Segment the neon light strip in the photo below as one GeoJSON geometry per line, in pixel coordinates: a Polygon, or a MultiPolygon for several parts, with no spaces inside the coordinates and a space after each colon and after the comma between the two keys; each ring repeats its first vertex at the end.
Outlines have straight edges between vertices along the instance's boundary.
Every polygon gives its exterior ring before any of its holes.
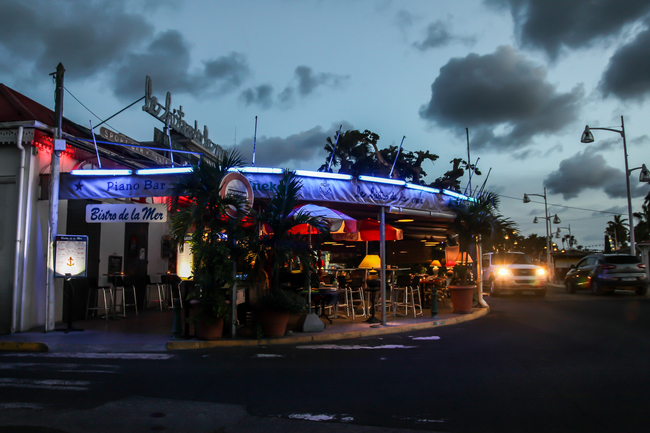
{"type": "Polygon", "coordinates": [[[439,189],[429,187],[421,185],[407,183],[406,186],[407,188],[412,189],[419,190],[432,193],[440,193],[439,189]]]}
{"type": "Polygon", "coordinates": [[[186,167],[162,168],[139,169],[134,173],[137,175],[145,175],[166,174],[189,173],[194,169],[190,166],[186,167]]]}
{"type": "Polygon", "coordinates": [[[306,177],[323,178],[335,179],[346,180],[351,180],[353,175],[325,172],[320,172],[301,170],[295,170],[295,173],[300,176],[306,177]]]}
{"type": "Polygon", "coordinates": [[[281,174],[284,170],[280,168],[275,168],[253,167],[244,167],[242,168],[232,168],[228,171],[238,171],[246,173],[250,173],[271,174],[281,174]]]}
{"type": "Polygon", "coordinates": [[[443,194],[447,195],[463,200],[475,201],[475,199],[456,192],[444,189],[443,190],[443,194]]]}
{"type": "Polygon", "coordinates": [[[113,175],[115,176],[120,175],[131,175],[133,170],[123,169],[95,169],[93,170],[71,170],[70,174],[77,176],[92,176],[113,175]]]}
{"type": "Polygon", "coordinates": [[[361,175],[357,177],[359,180],[364,181],[380,183],[401,186],[405,186],[406,182],[402,180],[398,180],[385,178],[381,178],[370,176],[361,175]]]}

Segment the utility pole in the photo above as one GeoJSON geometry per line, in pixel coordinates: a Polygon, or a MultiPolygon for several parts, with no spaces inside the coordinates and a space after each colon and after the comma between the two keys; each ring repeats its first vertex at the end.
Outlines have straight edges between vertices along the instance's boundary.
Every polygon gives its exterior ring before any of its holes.
{"type": "Polygon", "coordinates": [[[64,77],[65,69],[60,62],[56,67],[56,72],[49,75],[54,75],[55,81],[55,125],[53,147],[51,157],[51,164],[49,188],[49,225],[47,273],[46,292],[45,331],[46,332],[55,330],[55,294],[54,275],[55,243],[58,232],[59,184],[60,184],[60,156],[62,151],[65,150],[66,142],[62,138],[62,133],[64,77]]]}

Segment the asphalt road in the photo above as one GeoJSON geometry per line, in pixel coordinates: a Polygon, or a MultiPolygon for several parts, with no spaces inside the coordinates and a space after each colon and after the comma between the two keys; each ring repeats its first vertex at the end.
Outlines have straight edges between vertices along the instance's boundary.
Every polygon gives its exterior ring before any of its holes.
{"type": "Polygon", "coordinates": [[[59,354],[0,355],[0,427],[0,433],[37,431],[96,432],[106,431],[335,432],[399,432],[407,429],[448,432],[647,432],[650,379],[650,298],[623,291],[606,297],[583,292],[568,296],[559,286],[542,299],[531,296],[508,296],[488,300],[493,312],[476,321],[429,330],[337,342],[329,345],[276,346],[130,355],[84,354],[63,357],[59,354]],[[7,429],[8,425],[41,426],[41,430],[7,429]]]}

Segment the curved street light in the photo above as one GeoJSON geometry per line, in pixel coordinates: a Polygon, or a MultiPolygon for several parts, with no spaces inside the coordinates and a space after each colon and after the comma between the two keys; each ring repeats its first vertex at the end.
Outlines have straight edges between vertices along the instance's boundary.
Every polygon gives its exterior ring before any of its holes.
{"type": "MultiPolygon", "coordinates": [[[[548,214],[547,203],[546,188],[544,188],[544,194],[528,194],[524,193],[523,200],[524,203],[528,203],[531,201],[529,196],[538,196],[544,198],[545,210],[545,217],[543,217],[545,220],[546,231],[547,249],[547,270],[549,273],[549,277],[553,277],[554,273],[551,266],[551,257],[550,232],[549,227],[551,218],[548,214]]],[[[556,213],[553,220],[554,223],[559,224],[560,220],[556,213]]],[[[533,221],[534,223],[538,223],[538,219],[536,216],[533,221]]]]}
{"type": "Polygon", "coordinates": [[[636,256],[636,249],[634,231],[634,224],[631,200],[631,194],[629,177],[632,171],[637,169],[641,169],[640,181],[648,181],[641,179],[646,179],[650,180],[650,174],[644,164],[643,166],[630,170],[628,164],[628,158],[624,125],[624,117],[621,116],[621,130],[610,128],[597,128],[599,127],[590,128],[587,124],[581,138],[581,143],[591,143],[595,141],[591,130],[606,130],[620,134],[623,140],[623,144],[625,161],[625,167],[628,213],[628,219],[630,226],[629,234],[630,240],[630,253],[636,256]]]}

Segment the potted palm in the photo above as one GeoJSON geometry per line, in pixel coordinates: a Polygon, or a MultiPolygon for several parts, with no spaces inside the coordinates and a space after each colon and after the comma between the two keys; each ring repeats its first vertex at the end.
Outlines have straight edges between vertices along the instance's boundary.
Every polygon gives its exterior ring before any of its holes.
{"type": "Polygon", "coordinates": [[[326,236],[329,232],[328,222],[323,218],[299,212],[289,216],[297,203],[302,183],[293,171],[285,170],[274,195],[266,207],[257,214],[257,222],[266,229],[257,240],[257,247],[253,248],[250,260],[254,265],[254,273],[259,274],[267,273],[269,280],[269,288],[260,298],[255,306],[256,319],[263,329],[264,334],[268,337],[279,337],[284,336],[290,314],[302,313],[306,307],[306,300],[294,291],[282,289],[281,275],[286,263],[299,262],[305,272],[304,287],[309,285],[309,272],[313,272],[316,261],[316,255],[310,244],[310,235],[294,233],[296,227],[305,224],[312,228],[316,237],[326,236]]]}
{"type": "Polygon", "coordinates": [[[192,172],[178,179],[172,187],[171,222],[171,232],[174,245],[182,245],[185,238],[189,237],[189,243],[193,256],[192,275],[194,288],[187,296],[193,306],[192,320],[196,325],[198,339],[213,339],[220,338],[224,322],[228,323],[232,320],[229,302],[229,292],[235,281],[235,264],[238,257],[245,253],[242,250],[248,243],[234,241],[251,236],[242,225],[241,220],[248,212],[247,201],[240,196],[233,194],[222,194],[221,188],[224,177],[228,174],[230,169],[243,166],[243,161],[238,152],[220,152],[214,162],[208,162],[204,159],[197,165],[193,166],[192,172]],[[186,197],[185,204],[181,204],[179,197],[186,197]]]}
{"type": "MultiPolygon", "coordinates": [[[[454,221],[450,226],[458,235],[460,253],[454,268],[454,274],[459,284],[449,286],[450,293],[455,313],[470,313],[477,282],[470,278],[469,265],[471,259],[469,251],[475,237],[479,236],[487,238],[495,236],[508,230],[513,231],[514,223],[509,219],[498,213],[499,197],[495,192],[487,191],[469,200],[457,200],[450,203],[450,207],[454,210],[456,217],[454,221]]],[[[480,260],[477,260],[477,265],[480,266],[480,260]]]]}

